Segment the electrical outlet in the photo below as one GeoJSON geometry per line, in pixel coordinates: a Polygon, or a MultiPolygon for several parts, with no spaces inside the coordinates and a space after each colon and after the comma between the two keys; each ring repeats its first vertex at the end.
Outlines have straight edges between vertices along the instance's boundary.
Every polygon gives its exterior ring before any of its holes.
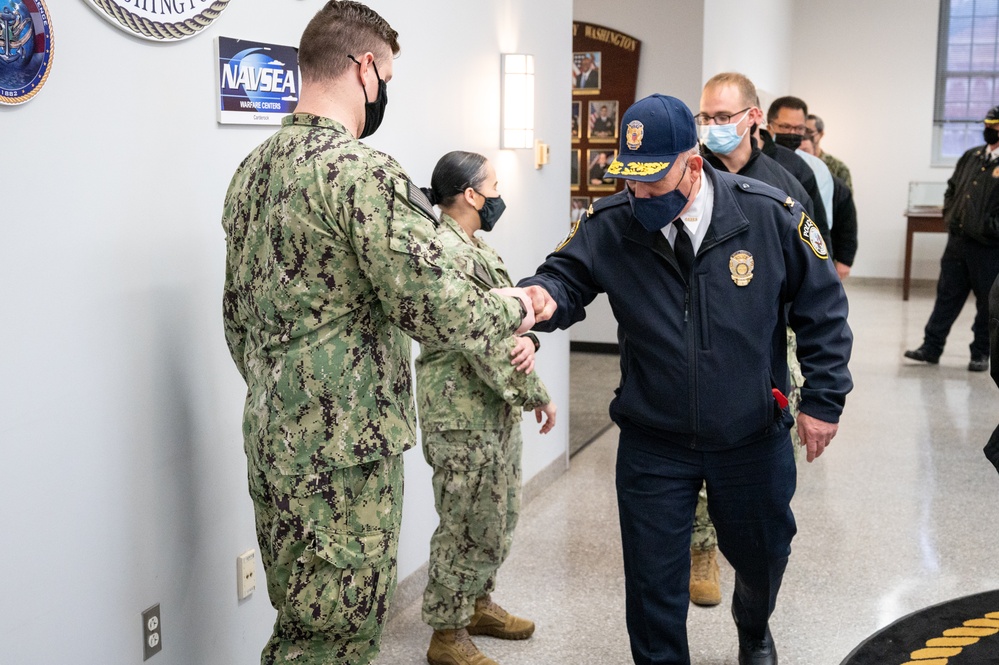
{"type": "Polygon", "coordinates": [[[245,599],[255,591],[255,550],[251,549],[240,555],[237,559],[237,595],[239,600],[245,599]]]}
{"type": "Polygon", "coordinates": [[[160,611],[160,606],[157,604],[142,612],[143,634],[143,661],[147,660],[154,655],[162,650],[162,629],[160,611]]]}

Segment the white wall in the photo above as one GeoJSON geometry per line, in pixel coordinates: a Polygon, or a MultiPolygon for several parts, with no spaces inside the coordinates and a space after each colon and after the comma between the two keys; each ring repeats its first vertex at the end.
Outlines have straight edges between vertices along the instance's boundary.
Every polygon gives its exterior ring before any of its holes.
{"type": "MultiPolygon", "coordinates": [[[[834,4],[812,0],[794,0],[794,41],[807,46],[795,50],[789,93],[802,97],[827,124],[823,148],[843,160],[851,169],[859,230],[859,247],[852,275],[901,279],[903,271],[907,196],[909,181],[946,181],[952,169],[930,167],[939,3],[935,0],[843,0],[834,4]]],[[[945,234],[919,234],[915,235],[912,278],[937,279],[940,259],[945,242],[945,234]]]]}
{"type": "MultiPolygon", "coordinates": [[[[694,110],[699,102],[701,86],[703,0],[630,0],[626,2],[607,2],[603,0],[574,0],[573,20],[605,26],[632,36],[642,42],[636,96],[636,100],[655,93],[667,94],[679,98],[694,110]]],[[[617,343],[616,324],[607,297],[601,293],[587,309],[587,318],[570,329],[571,339],[578,342],[617,343]]]]}
{"type": "Polygon", "coordinates": [[[792,0],[763,0],[749,4],[735,0],[704,0],[704,26],[696,26],[704,32],[703,53],[703,74],[701,84],[716,74],[728,71],[742,72],[753,81],[759,92],[765,112],[770,100],[785,93],[790,83],[791,61],[800,51],[801,45],[792,33],[792,0]]]}
{"type": "MultiPolygon", "coordinates": [[[[50,4],[56,45],[53,73],[44,87],[26,106],[0,108],[4,139],[5,204],[0,221],[0,298],[6,311],[0,331],[0,440],[4,456],[0,471],[5,591],[0,597],[0,663],[141,663],[140,612],[156,602],[162,605],[164,645],[157,664],[254,663],[274,621],[262,580],[250,600],[236,602],[234,561],[239,552],[256,546],[240,434],[243,385],[225,349],[219,311],[225,246],[219,220],[223,193],[237,162],[273,129],[216,126],[213,106],[215,35],[294,44],[321,1],[235,1],[206,32],[179,44],[155,44],[125,35],[80,2],[50,4]]],[[[402,57],[396,62],[386,122],[370,143],[396,154],[417,181],[426,182],[437,156],[453,148],[478,149],[497,161],[509,210],[493,239],[518,277],[531,271],[563,234],[564,199],[550,194],[568,180],[568,165],[558,160],[538,173],[526,152],[501,154],[497,147],[499,50],[523,50],[537,55],[538,135],[552,143],[552,155],[568,155],[563,116],[570,94],[563,67],[570,45],[571,0],[549,0],[541,14],[524,0],[481,0],[475,4],[447,1],[370,0],[401,33],[402,57]]],[[[428,476],[417,450],[407,455],[407,499],[400,573],[419,567],[434,520],[428,476]]],[[[557,402],[567,406],[567,335],[547,338],[538,366],[557,402]]],[[[565,455],[566,420],[547,438],[525,437],[525,478],[565,455]]]]}

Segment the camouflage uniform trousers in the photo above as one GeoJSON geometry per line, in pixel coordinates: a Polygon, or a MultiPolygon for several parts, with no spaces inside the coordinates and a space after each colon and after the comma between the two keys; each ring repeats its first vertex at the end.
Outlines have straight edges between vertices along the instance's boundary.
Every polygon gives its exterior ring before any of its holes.
{"type": "Polygon", "coordinates": [[[422,619],[435,630],[465,628],[474,612],[475,600],[492,592],[495,587],[496,572],[509,553],[513,534],[519,515],[521,492],[521,462],[522,440],[519,422],[494,430],[450,430],[424,433],[424,456],[434,470],[433,486],[440,523],[431,540],[428,583],[424,593],[422,619]]]}
{"type": "MultiPolygon", "coordinates": [[[[708,550],[717,548],[716,532],[708,512],[708,502],[706,486],[702,484],[695,511],[695,518],[691,541],[691,550],[708,550]]],[[[789,410],[792,417],[796,420],[800,401],[800,389],[804,384],[804,379],[796,353],[797,346],[795,333],[788,327],[787,332],[787,361],[789,369],[791,390],[788,396],[789,410]]],[[[803,455],[796,426],[792,426],[790,433],[793,445],[795,460],[800,461],[803,455]]]]}
{"type": "Polygon", "coordinates": [[[403,494],[403,456],[392,455],[376,461],[317,474],[284,476],[250,465],[249,484],[255,511],[257,533],[270,601],[278,613],[273,632],[261,655],[261,665],[366,665],[377,657],[385,614],[396,586],[396,560],[403,494]]]}

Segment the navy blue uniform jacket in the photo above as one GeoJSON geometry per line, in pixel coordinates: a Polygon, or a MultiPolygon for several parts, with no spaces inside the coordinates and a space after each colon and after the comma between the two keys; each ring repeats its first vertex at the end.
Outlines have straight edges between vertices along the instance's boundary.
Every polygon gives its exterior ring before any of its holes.
{"type": "Polygon", "coordinates": [[[773,431],[783,415],[771,390],[775,387],[787,395],[786,327],[789,323],[798,335],[798,355],[806,382],[801,391],[800,411],[826,422],[837,423],[853,381],[847,368],[853,337],[847,323],[847,299],[829,259],[821,257],[822,245],[802,238],[814,224],[797,204],[779,190],[747,177],[720,172],[705,163],[703,173],[714,184],[714,203],[710,225],[694,261],[689,289],[682,278],[672,249],[661,231],[649,232],[633,217],[625,191],[599,200],[535,274],[518,285],[541,285],[559,305],[553,318],[534,327],[538,330],[564,329],[585,317],[584,307],[600,292],[606,292],[618,323],[622,377],[610,410],[616,424],[643,428],[678,444],[709,450],[731,448],[751,442],[773,431]],[[752,280],[743,287],[734,282],[729,259],[742,251],[753,256],[752,280]]]}

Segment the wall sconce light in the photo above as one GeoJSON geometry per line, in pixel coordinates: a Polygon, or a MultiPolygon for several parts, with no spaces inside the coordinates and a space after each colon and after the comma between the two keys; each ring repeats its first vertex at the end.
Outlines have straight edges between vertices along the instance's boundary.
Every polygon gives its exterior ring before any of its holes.
{"type": "Polygon", "coordinates": [[[534,149],[534,56],[526,54],[501,54],[501,149],[534,149]]]}
{"type": "Polygon", "coordinates": [[[549,162],[549,145],[539,140],[535,140],[535,168],[540,169],[549,162]]]}

